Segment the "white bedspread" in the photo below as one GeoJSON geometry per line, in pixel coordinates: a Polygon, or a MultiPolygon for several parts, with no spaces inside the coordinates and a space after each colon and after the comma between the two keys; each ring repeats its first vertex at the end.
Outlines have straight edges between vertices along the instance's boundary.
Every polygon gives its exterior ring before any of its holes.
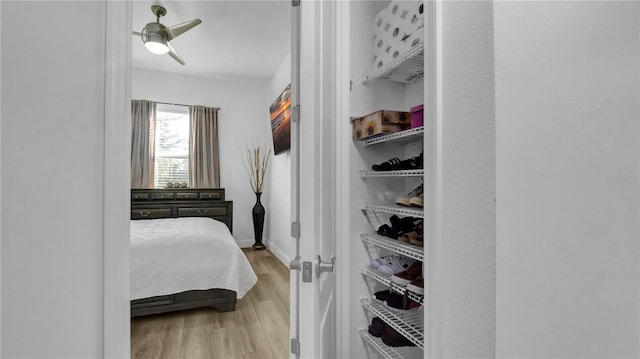
{"type": "Polygon", "coordinates": [[[222,288],[235,291],[238,298],[242,298],[256,283],[257,277],[250,264],[224,223],[208,218],[185,217],[183,218],[173,218],[131,221],[131,249],[130,253],[131,275],[131,300],[198,289],[222,288]]]}

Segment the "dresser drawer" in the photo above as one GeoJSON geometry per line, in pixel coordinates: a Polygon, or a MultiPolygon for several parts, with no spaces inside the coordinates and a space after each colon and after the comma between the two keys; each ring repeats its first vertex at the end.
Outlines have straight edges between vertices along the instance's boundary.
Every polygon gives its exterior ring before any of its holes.
{"type": "Polygon", "coordinates": [[[200,192],[199,194],[200,196],[198,197],[202,200],[222,200],[222,196],[221,192],[200,192]]]}
{"type": "Polygon", "coordinates": [[[162,192],[160,193],[152,193],[152,200],[173,200],[174,198],[174,193],[172,192],[162,192]]]}
{"type": "Polygon", "coordinates": [[[146,192],[142,192],[138,193],[131,193],[131,200],[134,201],[149,200],[150,196],[150,193],[146,192]]]}
{"type": "Polygon", "coordinates": [[[154,208],[150,209],[131,209],[131,219],[149,219],[162,218],[171,217],[171,208],[161,208],[159,209],[154,208]]]}
{"type": "Polygon", "coordinates": [[[178,192],[180,193],[176,193],[176,199],[179,200],[187,200],[185,199],[193,200],[198,199],[198,195],[197,193],[189,192],[178,192]]]}
{"type": "Polygon", "coordinates": [[[200,208],[178,208],[178,217],[194,217],[203,216],[207,217],[220,216],[227,216],[227,209],[223,207],[204,207],[200,208]]]}

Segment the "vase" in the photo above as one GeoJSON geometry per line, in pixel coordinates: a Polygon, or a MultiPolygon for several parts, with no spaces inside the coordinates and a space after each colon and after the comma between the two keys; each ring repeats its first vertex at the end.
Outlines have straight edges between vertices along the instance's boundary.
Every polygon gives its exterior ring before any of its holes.
{"type": "Polygon", "coordinates": [[[253,247],[255,249],[264,249],[267,247],[262,243],[263,225],[264,227],[265,210],[261,202],[261,192],[256,192],[256,202],[252,210],[253,221],[255,240],[253,247]]]}

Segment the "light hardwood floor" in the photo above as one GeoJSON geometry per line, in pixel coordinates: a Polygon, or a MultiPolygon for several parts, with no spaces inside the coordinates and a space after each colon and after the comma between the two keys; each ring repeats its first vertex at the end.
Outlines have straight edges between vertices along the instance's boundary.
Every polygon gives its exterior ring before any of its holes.
{"type": "Polygon", "coordinates": [[[183,358],[187,359],[210,358],[258,358],[262,359],[281,358],[289,358],[289,270],[268,250],[243,249],[258,277],[257,284],[237,303],[235,312],[220,313],[213,309],[207,308],[136,318],[131,320],[131,358],[146,358],[183,358]]]}

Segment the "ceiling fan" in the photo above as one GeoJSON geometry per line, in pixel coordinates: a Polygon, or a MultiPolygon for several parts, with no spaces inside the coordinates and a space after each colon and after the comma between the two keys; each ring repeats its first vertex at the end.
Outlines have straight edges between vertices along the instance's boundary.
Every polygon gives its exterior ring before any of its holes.
{"type": "Polygon", "coordinates": [[[159,22],[160,17],[166,15],[166,9],[158,5],[152,5],[151,10],[156,16],[156,22],[149,23],[139,32],[133,31],[134,35],[140,36],[147,49],[153,53],[158,54],[163,54],[167,53],[180,64],[185,65],[184,61],[178,54],[170,43],[170,41],[201,23],[201,19],[196,19],[172,26],[167,27],[159,22]]]}

